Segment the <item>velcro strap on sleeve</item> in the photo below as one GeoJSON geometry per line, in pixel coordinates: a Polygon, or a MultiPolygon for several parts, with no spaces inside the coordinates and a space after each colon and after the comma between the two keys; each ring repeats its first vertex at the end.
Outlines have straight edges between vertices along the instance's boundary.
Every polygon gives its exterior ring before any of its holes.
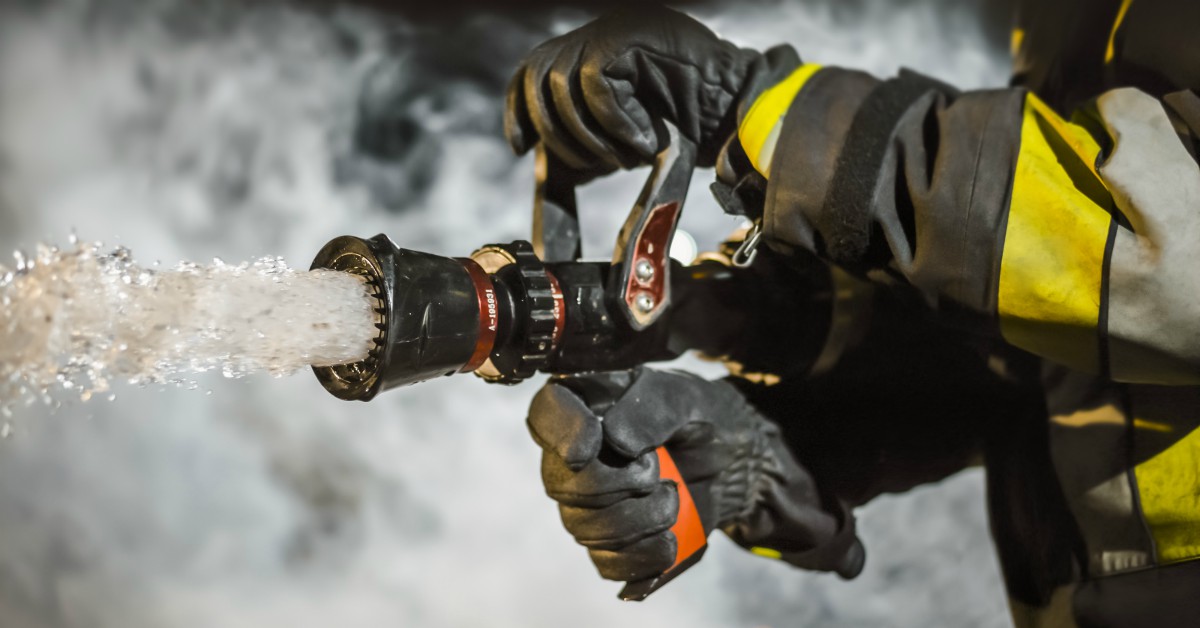
{"type": "Polygon", "coordinates": [[[833,179],[829,187],[821,214],[824,225],[816,225],[825,236],[826,253],[832,261],[852,265],[861,260],[870,245],[871,217],[869,210],[874,204],[874,197],[882,172],[882,165],[896,128],[906,111],[929,92],[954,93],[954,89],[933,79],[905,70],[899,77],[883,82],[868,95],[856,113],[838,158],[833,179]]]}

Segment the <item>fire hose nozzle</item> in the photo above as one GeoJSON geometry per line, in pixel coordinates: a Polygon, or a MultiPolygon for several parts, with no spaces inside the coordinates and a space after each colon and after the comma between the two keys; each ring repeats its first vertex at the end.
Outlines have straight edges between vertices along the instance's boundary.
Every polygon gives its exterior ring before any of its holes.
{"type": "Polygon", "coordinates": [[[830,324],[828,272],[801,277],[792,270],[744,269],[709,260],[672,272],[672,305],[655,324],[636,330],[621,313],[625,293],[611,286],[623,278],[611,263],[573,261],[543,264],[528,241],[483,246],[469,258],[452,258],[400,248],[383,234],[367,239],[344,235],[328,242],[317,255],[311,267],[347,272],[363,279],[374,302],[375,328],[367,358],[348,364],[312,367],[323,387],[339,399],[368,401],[381,391],[463,372],[472,372],[492,383],[515,384],[539,371],[560,374],[629,369],[648,362],[671,360],[689,349],[727,358],[754,372],[786,366],[788,372],[804,370],[820,348],[830,324]],[[788,282],[806,288],[780,292],[764,272],[788,272],[788,282]]]}

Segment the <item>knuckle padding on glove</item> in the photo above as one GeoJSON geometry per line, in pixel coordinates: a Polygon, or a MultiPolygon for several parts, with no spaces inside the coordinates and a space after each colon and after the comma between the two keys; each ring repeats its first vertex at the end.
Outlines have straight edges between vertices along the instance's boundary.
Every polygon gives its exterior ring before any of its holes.
{"type": "Polygon", "coordinates": [[[735,388],[724,382],[712,382],[688,373],[645,370],[614,406],[605,413],[602,425],[605,443],[626,457],[634,457],[663,445],[686,447],[706,442],[712,438],[712,417],[726,416],[745,411],[744,400],[735,388]]]}
{"type": "Polygon", "coordinates": [[[568,129],[562,119],[559,109],[555,106],[550,74],[557,55],[570,54],[565,49],[559,50],[535,51],[528,60],[524,83],[526,105],[530,112],[530,118],[541,139],[551,151],[571,167],[580,170],[591,170],[597,166],[596,157],[581,144],[568,129]]]}
{"type": "Polygon", "coordinates": [[[637,62],[629,58],[635,54],[631,51],[627,51],[602,67],[590,68],[585,78],[591,87],[588,92],[600,96],[589,103],[593,114],[602,127],[615,138],[619,138],[644,159],[650,159],[659,150],[658,139],[654,132],[651,115],[638,89],[637,62]]]}
{"type": "Polygon", "coordinates": [[[564,162],[578,169],[629,167],[649,161],[662,146],[656,119],[674,121],[684,136],[700,144],[700,165],[711,165],[726,135],[732,133],[736,120],[735,103],[745,95],[745,84],[761,61],[762,55],[725,41],[699,22],[679,12],[660,6],[612,12],[574,31],[544,43],[527,56],[510,87],[509,100],[506,122],[511,144],[519,153],[529,149],[536,136],[564,162]]]}
{"type": "Polygon", "coordinates": [[[617,403],[605,413],[602,424],[605,441],[621,454],[632,458],[663,445],[687,423],[701,420],[703,416],[697,402],[706,401],[701,394],[711,383],[691,375],[644,370],[617,403]]]}
{"type": "MultiPolygon", "coordinates": [[[[713,133],[723,120],[713,117],[713,113],[726,111],[731,108],[740,85],[725,75],[706,76],[706,69],[711,70],[711,58],[691,59],[635,45],[611,61],[601,73],[611,82],[627,88],[629,97],[616,101],[626,107],[618,107],[617,113],[623,113],[644,130],[651,130],[650,115],[672,119],[683,134],[696,142],[701,142],[713,133]],[[659,72],[643,73],[642,68],[659,68],[659,72]]],[[[720,50],[732,57],[736,48],[726,42],[720,42],[720,50]]],[[[627,90],[614,88],[614,93],[621,93],[627,90]]]]}
{"type": "MultiPolygon", "coordinates": [[[[627,151],[613,145],[606,136],[605,130],[590,110],[581,83],[583,51],[578,49],[575,55],[563,54],[552,65],[548,79],[554,103],[562,122],[577,141],[606,168],[615,169],[623,165],[622,158],[627,151]]],[[[634,161],[626,159],[629,165],[636,165],[634,161]]]]}
{"type": "Polygon", "coordinates": [[[674,564],[677,547],[677,540],[672,532],[661,532],[617,550],[589,549],[591,559],[602,577],[610,580],[631,581],[655,576],[664,572],[674,564]]]}
{"type": "Polygon", "coordinates": [[[570,468],[559,456],[551,452],[545,452],[542,462],[542,477],[546,492],[552,499],[566,505],[590,508],[597,508],[609,505],[624,498],[649,494],[659,485],[659,468],[657,456],[652,453],[645,454],[631,461],[624,461],[619,465],[613,465],[603,457],[593,460],[581,469],[570,468]]]}
{"type": "Polygon", "coordinates": [[[602,442],[602,429],[600,421],[579,396],[564,386],[552,383],[545,386],[537,393],[532,401],[527,422],[532,437],[542,448],[559,456],[567,466],[573,469],[580,469],[598,456],[602,442]]]}
{"type": "Polygon", "coordinates": [[[580,544],[593,549],[618,550],[642,539],[668,529],[675,523],[679,507],[677,488],[673,482],[663,482],[649,495],[621,500],[609,506],[594,509],[560,505],[560,513],[565,527],[580,544]]]}

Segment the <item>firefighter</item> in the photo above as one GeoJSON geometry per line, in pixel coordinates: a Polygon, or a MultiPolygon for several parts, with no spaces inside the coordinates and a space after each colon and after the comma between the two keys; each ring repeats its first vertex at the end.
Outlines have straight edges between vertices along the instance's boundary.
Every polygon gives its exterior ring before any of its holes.
{"type": "Polygon", "coordinates": [[[543,478],[568,530],[586,547],[603,577],[624,580],[653,576],[671,567],[678,488],[657,478],[653,449],[665,444],[676,460],[708,530],[719,529],[753,552],[852,578],[864,565],[851,509],[882,492],[908,489],[982,461],[987,470],[990,517],[1014,619],[1019,626],[1195,626],[1200,606],[1200,335],[1200,55],[1200,3],[1182,0],[1022,1],[1012,36],[1015,75],[1009,88],[962,92],[913,71],[885,80],[854,70],[806,63],[787,45],[760,52],[739,48],[685,15],[657,7],[615,12],[534,49],[518,68],[507,95],[506,132],[520,154],[538,143],[587,177],[647,164],[663,146],[665,120],[698,145],[701,165],[716,168],[715,193],[727,211],[747,216],[764,245],[758,253],[798,264],[825,263],[837,281],[873,287],[872,306],[833,323],[821,372],[771,387],[734,378],[713,383],[684,373],[643,370],[606,411],[593,411],[568,380],[549,382],[532,403],[528,425],[543,450],[543,478]]]}

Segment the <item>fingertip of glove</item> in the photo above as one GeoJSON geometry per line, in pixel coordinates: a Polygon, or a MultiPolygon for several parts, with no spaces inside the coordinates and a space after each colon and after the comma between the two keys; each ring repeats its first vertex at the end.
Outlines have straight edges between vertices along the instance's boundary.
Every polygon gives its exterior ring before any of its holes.
{"type": "Polygon", "coordinates": [[[641,127],[638,132],[630,136],[629,141],[630,148],[636,153],[643,163],[652,163],[661,149],[659,135],[651,130],[641,127]]]}
{"type": "Polygon", "coordinates": [[[609,580],[624,581],[631,581],[660,575],[673,565],[676,553],[677,543],[673,533],[663,532],[644,539],[618,550],[589,549],[589,555],[602,578],[609,580]]]}
{"type": "Polygon", "coordinates": [[[780,44],[767,49],[763,55],[772,66],[779,67],[796,67],[802,64],[801,57],[793,46],[789,44],[780,44]]]}
{"type": "Polygon", "coordinates": [[[504,116],[504,132],[508,145],[515,155],[521,156],[529,152],[536,143],[538,138],[536,131],[532,130],[532,125],[523,125],[520,119],[522,115],[507,109],[504,116]]]}
{"type": "Polygon", "coordinates": [[[520,130],[513,127],[506,120],[505,127],[505,135],[510,148],[516,156],[522,156],[529,152],[533,143],[532,141],[528,140],[520,130]]]}
{"type": "Polygon", "coordinates": [[[865,565],[865,548],[860,540],[856,538],[852,545],[843,556],[836,570],[837,575],[845,580],[850,580],[858,576],[862,571],[865,565]]]}
{"type": "Polygon", "coordinates": [[[544,449],[554,452],[573,470],[579,470],[598,455],[602,439],[602,428],[599,421],[579,396],[565,387],[551,383],[543,387],[533,399],[527,420],[527,425],[534,440],[544,449]]]}
{"type": "Polygon", "coordinates": [[[507,91],[505,107],[503,119],[504,133],[510,147],[516,155],[522,155],[531,150],[537,140],[537,134],[531,121],[528,117],[527,105],[524,94],[524,76],[527,69],[523,66],[514,73],[510,80],[507,91]]]}

